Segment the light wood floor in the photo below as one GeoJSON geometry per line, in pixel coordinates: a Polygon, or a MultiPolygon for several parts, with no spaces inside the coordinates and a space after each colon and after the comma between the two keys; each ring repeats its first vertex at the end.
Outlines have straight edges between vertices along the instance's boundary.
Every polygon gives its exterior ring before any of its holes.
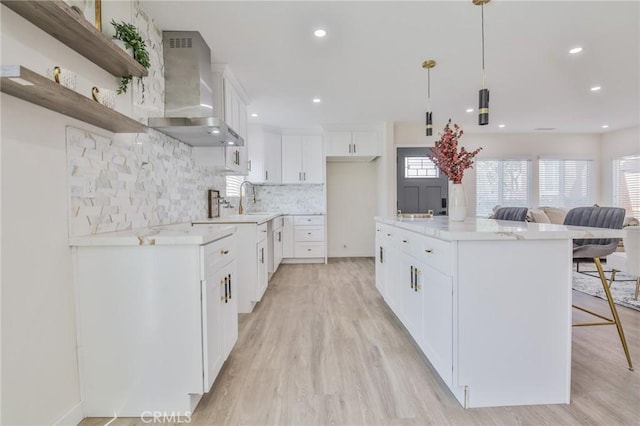
{"type": "MultiPolygon", "coordinates": [[[[573,329],[572,395],[570,405],[529,406],[464,410],[457,402],[419,351],[414,342],[374,288],[374,259],[348,258],[331,260],[328,265],[282,265],[271,281],[263,300],[251,314],[241,315],[239,340],[212,389],[202,400],[192,417],[192,424],[203,425],[534,425],[640,425],[640,313],[620,306],[619,310],[637,370],[629,372],[614,326],[573,329]]],[[[574,292],[574,302],[606,312],[606,304],[599,299],[574,292]]],[[[118,419],[113,425],[143,424],[139,419],[118,419]]],[[[81,425],[103,425],[108,419],[85,419],[81,425]]]]}

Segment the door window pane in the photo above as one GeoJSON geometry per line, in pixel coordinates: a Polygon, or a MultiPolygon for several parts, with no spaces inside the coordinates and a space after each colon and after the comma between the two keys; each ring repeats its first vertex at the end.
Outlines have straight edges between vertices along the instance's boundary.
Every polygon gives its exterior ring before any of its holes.
{"type": "Polygon", "coordinates": [[[405,157],[405,178],[439,178],[439,170],[432,161],[429,157],[405,157]]]}

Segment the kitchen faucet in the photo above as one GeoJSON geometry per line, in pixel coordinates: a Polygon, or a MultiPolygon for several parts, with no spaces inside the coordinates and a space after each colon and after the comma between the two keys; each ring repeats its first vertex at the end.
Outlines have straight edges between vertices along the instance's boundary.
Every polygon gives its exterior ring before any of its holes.
{"type": "Polygon", "coordinates": [[[254,184],[249,181],[246,180],[241,183],[239,191],[240,196],[239,201],[238,214],[243,214],[244,208],[243,210],[242,199],[242,189],[244,184],[247,183],[251,185],[253,198],[253,203],[256,203],[256,199],[255,190],[254,184]]]}

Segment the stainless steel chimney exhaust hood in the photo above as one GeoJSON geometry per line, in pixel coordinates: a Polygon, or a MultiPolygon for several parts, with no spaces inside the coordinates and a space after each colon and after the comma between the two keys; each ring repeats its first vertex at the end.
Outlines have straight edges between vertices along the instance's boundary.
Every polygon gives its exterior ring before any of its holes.
{"type": "Polygon", "coordinates": [[[223,93],[212,93],[212,83],[211,54],[210,49],[198,31],[163,31],[163,44],[165,80],[165,118],[149,118],[149,126],[159,131],[193,146],[220,146],[231,145],[240,146],[244,145],[244,140],[222,120],[223,111],[214,111],[214,105],[224,105],[222,100],[223,93]],[[214,103],[214,96],[218,97],[219,101],[214,103]]]}

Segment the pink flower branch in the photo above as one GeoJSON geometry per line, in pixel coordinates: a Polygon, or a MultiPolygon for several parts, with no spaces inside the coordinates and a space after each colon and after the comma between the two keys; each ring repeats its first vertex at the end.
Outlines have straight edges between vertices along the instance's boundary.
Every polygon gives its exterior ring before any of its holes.
{"type": "Polygon", "coordinates": [[[472,167],[474,158],[482,148],[479,148],[472,152],[468,152],[463,146],[458,152],[458,143],[459,139],[464,133],[457,124],[453,123],[453,130],[451,127],[451,120],[449,120],[440,139],[435,144],[431,151],[430,158],[439,169],[454,183],[460,184],[465,170],[472,167]]]}

